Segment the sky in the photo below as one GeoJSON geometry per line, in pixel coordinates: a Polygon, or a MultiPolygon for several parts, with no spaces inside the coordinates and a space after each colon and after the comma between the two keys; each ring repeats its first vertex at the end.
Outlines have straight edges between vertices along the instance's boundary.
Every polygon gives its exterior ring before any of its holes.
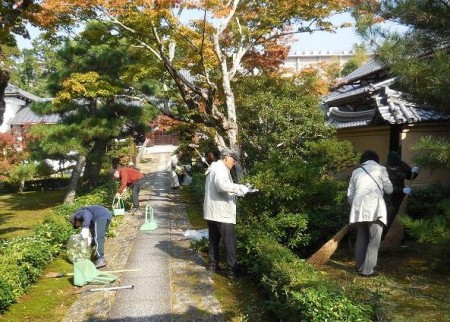
{"type": "MultiPolygon", "coordinates": [[[[360,43],[361,39],[357,35],[354,28],[350,27],[341,29],[334,33],[326,32],[315,32],[311,34],[305,33],[300,34],[296,37],[297,39],[292,45],[290,53],[293,54],[305,51],[309,52],[312,51],[332,51],[334,52],[349,51],[353,49],[355,43],[360,43]]],[[[346,14],[333,17],[332,22],[338,24],[345,22],[352,21],[349,14],[346,14]]],[[[18,44],[20,49],[30,48],[31,44],[31,40],[24,39],[18,36],[18,44]]],[[[38,29],[31,27],[30,26],[29,31],[32,38],[35,37],[39,34],[38,29]]]]}
{"type": "MultiPolygon", "coordinates": [[[[357,35],[354,27],[340,28],[335,33],[325,32],[326,31],[315,32],[311,34],[299,34],[296,41],[291,48],[291,54],[295,54],[296,52],[311,51],[332,51],[336,52],[345,51],[349,51],[354,48],[354,44],[359,43],[363,40],[357,35]]],[[[331,22],[337,25],[347,22],[353,23],[354,21],[348,12],[344,14],[336,15],[331,18],[331,22]]]]}
{"type": "Polygon", "coordinates": [[[361,43],[361,39],[356,35],[354,28],[350,28],[340,29],[336,33],[324,32],[315,32],[312,34],[301,34],[296,38],[298,38],[291,48],[291,54],[299,53],[305,51],[332,51],[336,52],[345,51],[351,51],[356,43],[361,43]]]}

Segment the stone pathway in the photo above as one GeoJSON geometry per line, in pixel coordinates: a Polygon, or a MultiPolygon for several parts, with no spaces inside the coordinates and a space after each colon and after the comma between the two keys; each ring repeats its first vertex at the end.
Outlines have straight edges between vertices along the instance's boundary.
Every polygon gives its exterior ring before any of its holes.
{"type": "MultiPolygon", "coordinates": [[[[170,179],[165,169],[174,147],[165,146],[154,149],[147,149],[143,159],[148,161],[137,165],[149,179],[151,188],[140,192],[141,206],[145,207],[147,201],[152,206],[159,228],[154,231],[139,231],[144,221],[143,217],[125,215],[118,229],[116,237],[107,239],[105,249],[108,265],[104,270],[117,270],[140,269],[132,272],[117,273],[118,279],[111,286],[133,285],[134,289],[85,293],[78,295],[77,301],[72,305],[63,321],[214,321],[225,321],[220,304],[215,297],[211,276],[205,269],[205,263],[201,256],[190,248],[190,241],[182,235],[189,227],[185,207],[179,193],[170,191],[170,179]]],[[[81,290],[104,286],[88,285],[81,290]]]]}

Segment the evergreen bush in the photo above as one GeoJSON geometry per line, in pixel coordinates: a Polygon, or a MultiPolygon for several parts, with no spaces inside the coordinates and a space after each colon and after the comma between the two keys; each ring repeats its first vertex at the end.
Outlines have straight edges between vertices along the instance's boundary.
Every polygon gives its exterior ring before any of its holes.
{"type": "Polygon", "coordinates": [[[238,242],[241,262],[253,277],[261,281],[261,285],[269,297],[268,306],[281,321],[372,321],[374,316],[374,310],[371,305],[356,301],[345,294],[341,288],[329,280],[325,279],[323,275],[297,256],[290,250],[266,234],[261,234],[259,230],[250,225],[240,225],[238,242]]]}
{"type": "MultiPolygon", "coordinates": [[[[5,312],[11,304],[15,303],[21,295],[25,294],[31,285],[37,282],[43,271],[47,263],[51,262],[59,253],[67,241],[70,235],[74,233],[72,226],[68,222],[69,216],[77,209],[82,206],[87,205],[99,204],[109,208],[109,204],[111,193],[107,187],[101,187],[88,194],[81,196],[72,204],[63,204],[54,208],[52,215],[45,219],[43,223],[35,228],[32,233],[25,237],[20,237],[5,241],[0,244],[0,313],[5,312]]],[[[113,220],[109,234],[113,234],[114,229],[117,225],[117,221],[113,220]]]]}

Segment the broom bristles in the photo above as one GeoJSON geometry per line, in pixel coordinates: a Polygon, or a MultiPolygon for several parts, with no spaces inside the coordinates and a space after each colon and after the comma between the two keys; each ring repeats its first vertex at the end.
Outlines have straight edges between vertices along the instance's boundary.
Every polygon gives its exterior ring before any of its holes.
{"type": "Polygon", "coordinates": [[[337,249],[339,244],[342,239],[347,233],[350,228],[350,223],[342,228],[326,243],[315,253],[307,259],[308,263],[317,267],[324,265],[330,258],[337,249]]]}

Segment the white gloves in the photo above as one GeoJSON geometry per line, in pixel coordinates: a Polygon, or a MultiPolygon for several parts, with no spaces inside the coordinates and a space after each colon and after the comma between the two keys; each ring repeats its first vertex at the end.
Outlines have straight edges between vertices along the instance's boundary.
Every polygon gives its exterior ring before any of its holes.
{"type": "Polygon", "coordinates": [[[239,189],[238,187],[239,193],[236,194],[239,196],[243,196],[247,194],[247,193],[251,193],[258,192],[259,190],[250,186],[250,184],[245,184],[247,185],[239,185],[239,189]]]}
{"type": "Polygon", "coordinates": [[[81,234],[82,238],[87,241],[88,246],[90,246],[92,241],[92,236],[91,238],[89,228],[85,227],[83,229],[82,227],[81,234]]]}
{"type": "Polygon", "coordinates": [[[415,166],[411,169],[412,174],[413,173],[417,173],[418,175],[419,171],[419,167],[415,166]]]}
{"type": "Polygon", "coordinates": [[[404,187],[403,189],[403,193],[407,195],[410,195],[411,191],[411,188],[409,187],[404,187]]]}
{"type": "Polygon", "coordinates": [[[86,239],[89,238],[90,232],[89,233],[89,228],[85,227],[83,229],[82,227],[81,234],[82,238],[86,239]]]}
{"type": "Polygon", "coordinates": [[[114,198],[118,199],[121,198],[121,193],[117,192],[114,197],[114,198]]]}
{"type": "Polygon", "coordinates": [[[244,185],[238,185],[238,190],[236,194],[239,196],[243,196],[248,193],[250,189],[248,189],[250,188],[244,185]]]}
{"type": "Polygon", "coordinates": [[[207,164],[206,158],[204,157],[202,157],[201,160],[203,163],[207,164]]]}

